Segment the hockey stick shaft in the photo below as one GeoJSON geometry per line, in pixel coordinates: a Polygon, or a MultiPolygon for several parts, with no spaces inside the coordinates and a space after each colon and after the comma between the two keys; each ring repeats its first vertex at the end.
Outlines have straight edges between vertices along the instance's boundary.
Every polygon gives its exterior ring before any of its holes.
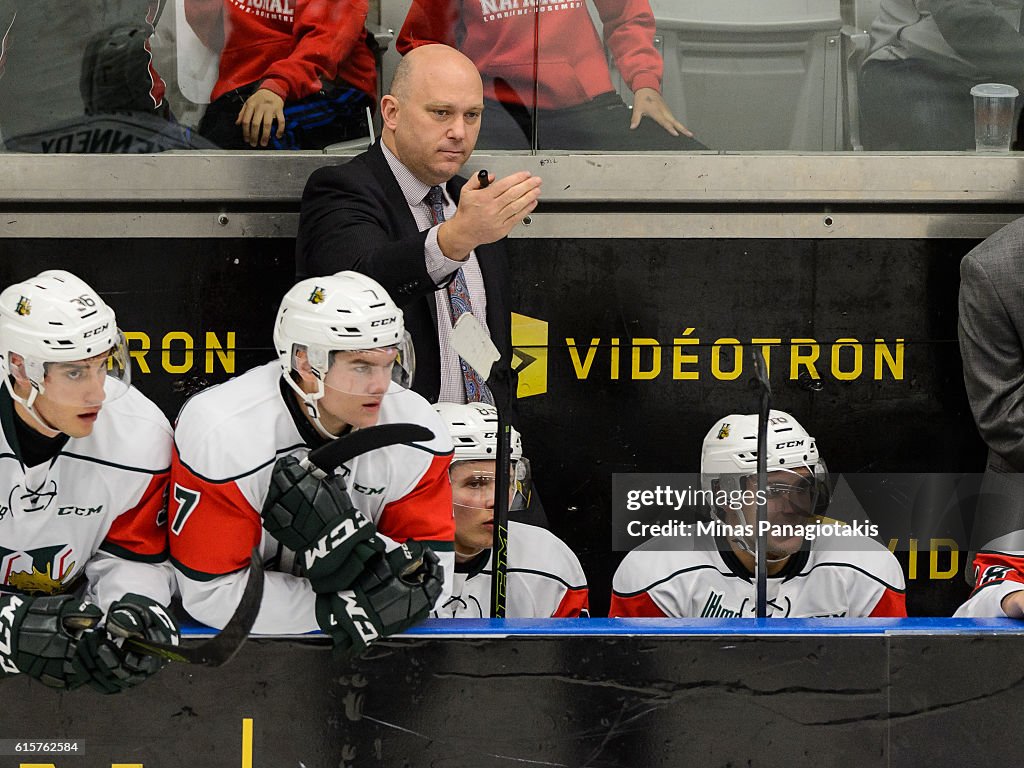
{"type": "Polygon", "coordinates": [[[160,657],[169,661],[215,667],[223,665],[236,655],[247,638],[258,615],[262,600],[264,581],[264,574],[258,552],[254,547],[250,560],[249,570],[243,594],[231,619],[215,637],[197,646],[183,646],[153,642],[134,636],[125,637],[125,644],[141,654],[160,657]]]}
{"type": "Polygon", "coordinates": [[[311,451],[302,462],[316,468],[326,475],[332,472],[338,467],[359,455],[388,446],[431,441],[435,436],[431,430],[421,425],[406,423],[396,423],[379,425],[353,431],[311,451]]]}
{"type": "Polygon", "coordinates": [[[760,348],[755,347],[752,352],[759,399],[757,443],[757,499],[756,522],[757,527],[755,575],[756,589],[755,602],[756,618],[767,618],[767,536],[765,532],[765,524],[767,520],[767,499],[766,495],[767,477],[767,439],[772,397],[766,362],[760,348]]]}

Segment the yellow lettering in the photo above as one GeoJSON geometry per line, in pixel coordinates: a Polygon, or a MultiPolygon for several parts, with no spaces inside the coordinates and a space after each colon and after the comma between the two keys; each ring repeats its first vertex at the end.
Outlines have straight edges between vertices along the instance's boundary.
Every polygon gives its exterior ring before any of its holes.
{"type": "Polygon", "coordinates": [[[713,376],[717,379],[729,381],[734,380],[742,374],[743,366],[743,348],[738,340],[733,338],[721,338],[716,341],[712,348],[711,368],[713,376]],[[721,351],[722,345],[733,345],[733,366],[731,371],[723,371],[721,367],[721,351]]]}
{"type": "Polygon", "coordinates": [[[242,723],[242,768],[252,768],[253,764],[253,718],[243,718],[242,723]]]}
{"type": "Polygon", "coordinates": [[[697,371],[682,371],[682,365],[696,365],[698,361],[697,354],[683,354],[682,349],[682,345],[699,345],[699,339],[687,337],[696,329],[692,328],[686,328],[683,333],[683,338],[673,338],[673,379],[680,380],[697,380],[699,375],[697,371]]]}
{"type": "Polygon", "coordinates": [[[610,379],[614,380],[618,380],[619,376],[619,356],[620,352],[619,347],[619,338],[611,338],[611,347],[610,379]]]}
{"type": "Polygon", "coordinates": [[[162,366],[167,373],[186,373],[192,369],[194,362],[194,341],[189,333],[178,331],[171,331],[164,335],[161,345],[162,351],[162,366]],[[183,363],[179,364],[171,363],[171,343],[175,341],[184,341],[183,363]]]}
{"type": "Polygon", "coordinates": [[[218,358],[225,373],[234,373],[235,367],[235,331],[227,331],[226,353],[215,333],[207,331],[206,336],[206,362],[205,373],[214,373],[214,354],[218,358]]]}
{"type": "Polygon", "coordinates": [[[944,538],[931,539],[930,546],[930,562],[929,575],[930,579],[939,580],[946,580],[954,577],[958,571],[959,565],[959,551],[957,543],[954,539],[944,538]],[[938,557],[940,548],[948,549],[950,553],[950,562],[949,569],[940,571],[938,565],[938,557]]]}
{"type": "Polygon", "coordinates": [[[848,381],[861,377],[863,366],[863,349],[861,343],[856,339],[850,338],[836,339],[832,347],[831,362],[831,370],[833,375],[837,380],[848,381]],[[851,348],[853,352],[853,365],[851,369],[846,371],[842,370],[840,364],[843,348],[851,348]]]}
{"type": "Polygon", "coordinates": [[[595,356],[597,348],[600,343],[600,338],[593,338],[591,342],[583,362],[581,363],[574,338],[566,338],[566,344],[568,345],[570,357],[576,374],[578,379],[585,379],[587,378],[595,356]]]}
{"type": "Polygon", "coordinates": [[[130,357],[136,364],[140,372],[146,374],[150,373],[150,369],[146,361],[146,354],[150,349],[151,345],[149,335],[144,332],[125,332],[125,336],[128,348],[130,357]],[[135,350],[131,349],[133,341],[138,341],[140,349],[135,350]]]}
{"type": "Polygon", "coordinates": [[[813,379],[820,378],[814,364],[818,359],[820,352],[819,345],[815,339],[795,338],[791,340],[790,379],[796,381],[799,377],[799,369],[802,364],[806,368],[813,379]],[[800,351],[806,346],[810,351],[805,354],[800,351]]]}
{"type": "Polygon", "coordinates": [[[885,343],[885,339],[875,339],[874,372],[874,380],[881,380],[883,374],[882,367],[884,362],[895,380],[904,380],[904,339],[898,338],[895,343],[895,353],[891,352],[885,343]]]}
{"type": "Polygon", "coordinates": [[[918,539],[912,538],[908,540],[909,542],[908,579],[917,579],[918,539]]]}
{"type": "Polygon", "coordinates": [[[631,378],[635,380],[650,380],[655,378],[660,374],[661,366],[661,347],[656,339],[648,338],[634,338],[632,341],[632,357],[631,378]],[[652,347],[652,368],[648,371],[642,371],[640,367],[641,347],[648,346],[652,347]]]}

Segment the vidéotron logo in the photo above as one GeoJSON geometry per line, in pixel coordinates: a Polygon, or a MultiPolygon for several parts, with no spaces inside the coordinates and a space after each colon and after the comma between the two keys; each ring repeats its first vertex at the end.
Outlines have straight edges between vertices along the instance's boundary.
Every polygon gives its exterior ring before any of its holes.
{"type": "Polygon", "coordinates": [[[511,330],[513,353],[512,367],[518,375],[517,398],[523,398],[543,394],[547,392],[548,340],[548,322],[516,313],[512,313],[512,323],[511,330]]]}

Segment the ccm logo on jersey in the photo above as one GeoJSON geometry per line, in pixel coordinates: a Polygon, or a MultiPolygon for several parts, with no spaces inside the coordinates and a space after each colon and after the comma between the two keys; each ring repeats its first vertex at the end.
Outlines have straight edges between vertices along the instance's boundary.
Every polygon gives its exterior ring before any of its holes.
{"type": "Polygon", "coordinates": [[[304,554],[305,566],[307,570],[319,559],[326,556],[368,523],[366,519],[360,515],[358,518],[347,518],[342,521],[325,536],[319,540],[315,546],[307,550],[304,554]]]}
{"type": "Polygon", "coordinates": [[[351,589],[337,592],[344,604],[345,611],[352,622],[363,641],[367,644],[378,638],[379,634],[373,625],[365,611],[358,603],[351,589]]]}
{"type": "Polygon", "coordinates": [[[13,653],[13,625],[17,609],[23,605],[24,601],[19,597],[11,596],[10,602],[0,612],[0,669],[9,674],[16,674],[20,672],[11,659],[13,653]]]}

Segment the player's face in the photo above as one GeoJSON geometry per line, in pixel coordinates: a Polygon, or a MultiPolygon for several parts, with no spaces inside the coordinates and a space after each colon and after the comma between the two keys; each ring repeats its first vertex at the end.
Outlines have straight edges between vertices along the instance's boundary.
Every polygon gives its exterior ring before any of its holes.
{"type": "Polygon", "coordinates": [[[320,420],[328,431],[338,435],[348,424],[354,428],[363,428],[375,425],[379,418],[382,401],[392,382],[392,372],[398,352],[395,347],[368,350],[334,352],[327,374],[324,379],[324,396],[319,402],[320,420]]]}
{"type": "MultiPolygon", "coordinates": [[[[106,396],[105,385],[107,379],[109,352],[82,361],[45,363],[44,392],[36,397],[33,407],[42,419],[53,428],[75,438],[85,437],[91,434],[106,396]]],[[[16,390],[21,397],[28,397],[31,386],[26,378],[19,380],[16,373],[16,390]]],[[[35,420],[30,417],[23,420],[35,429],[35,420]]]]}
{"type": "Polygon", "coordinates": [[[418,60],[401,98],[389,94],[383,101],[382,111],[386,125],[393,131],[395,155],[422,182],[432,185],[442,184],[453,177],[472,154],[479,134],[483,107],[483,92],[480,77],[470,62],[457,54],[453,56],[439,50],[438,55],[429,55],[418,60]]]}
{"type": "MultiPolygon", "coordinates": [[[[811,471],[805,467],[798,467],[791,470],[779,470],[768,473],[766,486],[767,508],[767,520],[773,526],[806,526],[811,522],[814,510],[814,485],[811,471]]],[[[767,541],[769,555],[776,558],[794,554],[803,546],[804,536],[779,536],[769,535],[767,541]]],[[[756,503],[744,505],[744,515],[747,521],[753,524],[756,522],[756,503]]],[[[756,476],[747,478],[747,489],[757,492],[756,476]]]]}
{"type": "MultiPolygon", "coordinates": [[[[495,462],[488,460],[457,461],[450,470],[453,498],[453,507],[456,526],[455,550],[458,555],[471,556],[492,545],[495,496],[494,479],[495,462]]],[[[509,504],[514,494],[514,488],[510,482],[509,504]]]]}

